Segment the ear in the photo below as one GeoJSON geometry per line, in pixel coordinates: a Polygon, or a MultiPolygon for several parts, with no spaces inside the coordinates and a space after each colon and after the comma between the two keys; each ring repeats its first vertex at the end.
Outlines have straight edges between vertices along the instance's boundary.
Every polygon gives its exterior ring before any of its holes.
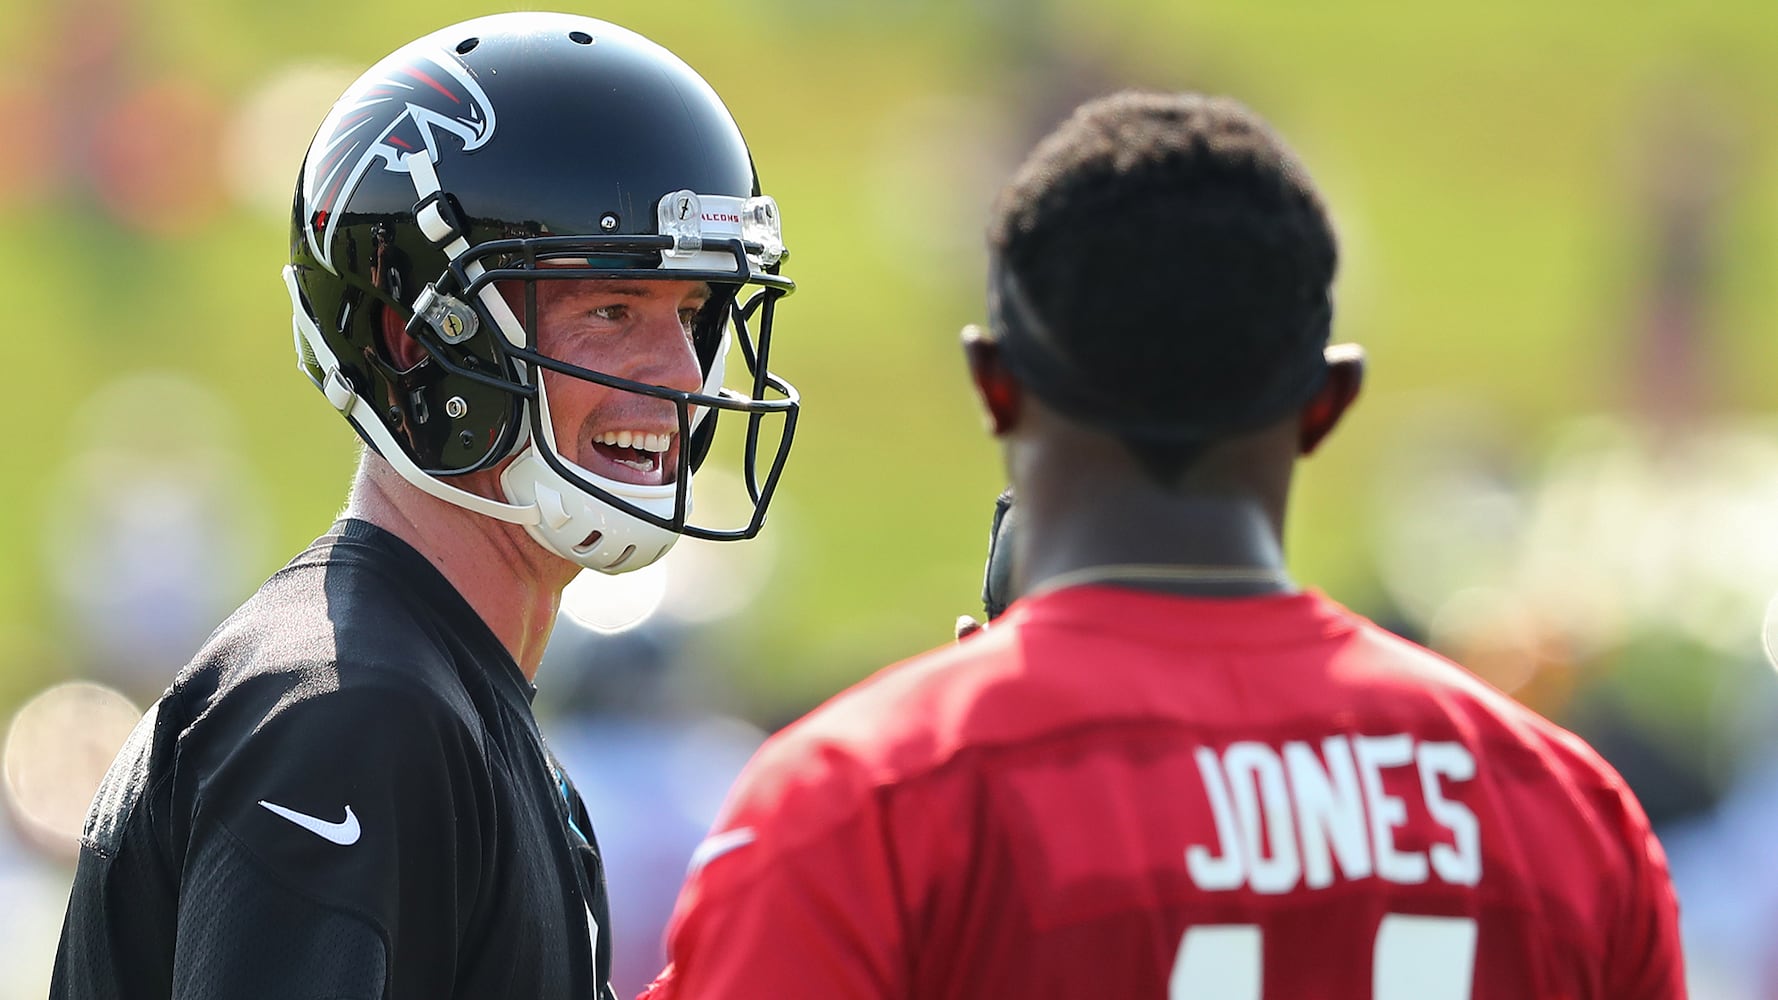
{"type": "Polygon", "coordinates": [[[990,431],[996,437],[1006,436],[1018,425],[1023,388],[1005,363],[999,343],[987,335],[979,326],[971,325],[964,328],[961,338],[973,381],[987,418],[990,431]]]}
{"type": "Polygon", "coordinates": [[[1328,366],[1328,375],[1321,388],[1302,410],[1299,425],[1299,453],[1305,456],[1312,454],[1330,433],[1358,396],[1363,382],[1365,359],[1362,348],[1354,344],[1335,344],[1325,349],[1325,356],[1328,366]]]}
{"type": "Polygon", "coordinates": [[[381,311],[381,336],[387,356],[398,372],[407,373],[430,356],[426,349],[407,332],[405,323],[396,310],[385,305],[381,311]]]}

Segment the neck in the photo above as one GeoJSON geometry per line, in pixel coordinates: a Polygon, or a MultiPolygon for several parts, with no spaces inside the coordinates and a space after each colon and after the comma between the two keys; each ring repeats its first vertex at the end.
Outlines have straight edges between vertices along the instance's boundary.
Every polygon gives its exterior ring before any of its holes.
{"type": "Polygon", "coordinates": [[[527,680],[534,680],[560,604],[561,592],[576,573],[575,567],[544,552],[519,527],[459,508],[414,489],[375,458],[369,456],[354,483],[343,515],[365,520],[401,538],[430,561],[467,602],[509,652],[527,680]]]}
{"type": "Polygon", "coordinates": [[[1020,521],[1015,554],[1019,593],[1033,593],[1047,585],[1101,578],[1128,586],[1202,596],[1246,596],[1295,590],[1285,573],[1281,537],[1281,513],[1257,498],[1241,494],[1175,494],[1139,486],[1121,490],[1101,486],[1064,492],[1029,489],[1017,486],[1020,521]]]}
{"type": "Polygon", "coordinates": [[[1300,437],[1293,419],[1210,444],[1192,458],[1173,485],[1157,484],[1125,444],[1054,414],[1033,397],[1026,399],[1019,429],[1007,439],[1008,468],[1020,514],[1013,556],[1017,593],[1030,593],[1066,573],[1078,581],[1096,567],[1119,566],[1119,584],[1201,596],[1246,596],[1295,590],[1285,573],[1281,531],[1300,437]]]}
{"type": "Polygon", "coordinates": [[[1176,488],[1159,486],[1119,460],[1111,448],[1036,448],[1011,456],[1019,509],[1019,532],[1013,559],[1020,593],[1032,593],[1056,577],[1089,578],[1095,568],[1142,566],[1143,571],[1122,573],[1121,584],[1206,596],[1246,596],[1294,589],[1284,573],[1284,501],[1289,491],[1289,463],[1263,463],[1264,475],[1228,462],[1219,454],[1205,454],[1176,488]],[[1098,456],[1090,468],[1081,468],[1081,456],[1098,456]]]}

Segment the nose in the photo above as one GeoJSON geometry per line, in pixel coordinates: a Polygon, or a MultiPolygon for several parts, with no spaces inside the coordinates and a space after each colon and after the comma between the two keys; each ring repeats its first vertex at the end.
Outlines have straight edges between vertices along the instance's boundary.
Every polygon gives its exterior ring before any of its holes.
{"type": "Polygon", "coordinates": [[[654,313],[643,331],[645,343],[636,379],[685,392],[697,392],[703,385],[703,371],[693,345],[674,309],[664,309],[654,313]]]}

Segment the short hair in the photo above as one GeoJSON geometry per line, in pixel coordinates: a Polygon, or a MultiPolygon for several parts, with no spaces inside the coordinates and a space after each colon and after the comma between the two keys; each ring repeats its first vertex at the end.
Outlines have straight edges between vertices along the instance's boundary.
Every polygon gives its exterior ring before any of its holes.
{"type": "Polygon", "coordinates": [[[1296,157],[1261,119],[1233,99],[1197,95],[1126,92],[1086,103],[1035,148],[998,198],[989,227],[994,324],[1010,366],[1040,398],[1073,419],[1113,432],[1133,449],[1152,477],[1173,483],[1207,443],[1279,420],[1306,402],[1323,380],[1338,245],[1322,201],[1296,157]]]}

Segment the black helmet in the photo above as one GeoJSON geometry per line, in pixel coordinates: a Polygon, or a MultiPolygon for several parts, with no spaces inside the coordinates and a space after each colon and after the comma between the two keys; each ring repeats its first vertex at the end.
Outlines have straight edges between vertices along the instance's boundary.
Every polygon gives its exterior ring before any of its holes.
{"type": "Polygon", "coordinates": [[[784,251],[777,205],[760,191],[748,149],[732,117],[708,83],[672,53],[625,28],[565,14],[511,13],[470,20],[409,43],[371,68],[337,101],[310,145],[297,185],[286,280],[292,299],[299,365],[372,447],[415,487],[460,506],[524,526],[545,548],[584,566],[617,573],[653,563],[681,534],[710,539],[745,539],[757,533],[788,453],[798,408],[796,390],[768,370],[774,303],[795,286],[778,272],[784,251]],[[672,279],[707,282],[713,293],[693,324],[693,345],[706,379],[698,393],[640,383],[550,358],[537,351],[535,295],[526,292],[521,316],[493,284],[570,278],[672,279]],[[674,402],[679,424],[678,470],[671,484],[637,485],[599,476],[569,461],[556,447],[541,373],[546,370],[674,402]],[[690,482],[725,411],[746,425],[743,464],[752,509],[744,524],[722,529],[690,523],[690,482]],[[381,334],[386,310],[393,310],[428,356],[405,370],[392,358],[381,334]],[[496,500],[444,481],[509,459],[496,500]],[[738,339],[752,378],[749,394],[723,387],[724,361],[731,339],[738,339]],[[767,418],[784,421],[776,433],[760,433],[767,418]]]}

